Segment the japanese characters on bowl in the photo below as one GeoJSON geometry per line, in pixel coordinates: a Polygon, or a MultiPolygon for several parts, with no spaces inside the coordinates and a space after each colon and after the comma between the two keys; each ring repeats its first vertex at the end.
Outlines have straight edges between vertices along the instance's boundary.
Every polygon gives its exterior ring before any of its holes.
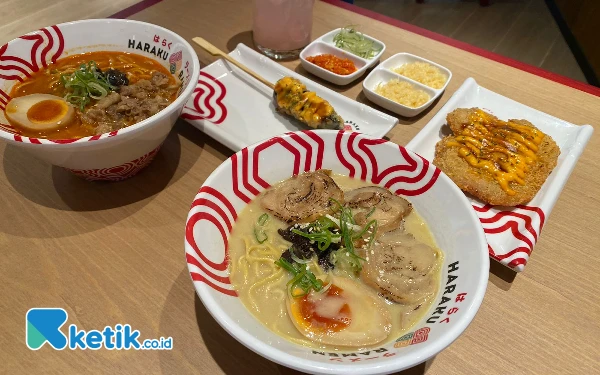
{"type": "Polygon", "coordinates": [[[420,57],[407,53],[398,53],[383,62],[371,72],[363,82],[363,91],[369,100],[393,112],[406,117],[412,117],[417,115],[427,108],[442,94],[452,77],[451,71],[440,65],[420,57]]]}
{"type": "Polygon", "coordinates": [[[318,38],[305,48],[300,55],[301,63],[304,69],[313,74],[321,78],[338,85],[346,85],[363,76],[366,70],[374,66],[379,60],[381,56],[385,51],[386,47],[384,43],[367,35],[361,33],[354,29],[346,27],[334,30],[318,38]],[[348,65],[352,63],[356,69],[352,72],[333,69],[333,71],[325,68],[323,66],[329,67],[333,65],[348,65]],[[321,63],[310,62],[313,58],[324,55],[331,61],[328,65],[321,63]]]}

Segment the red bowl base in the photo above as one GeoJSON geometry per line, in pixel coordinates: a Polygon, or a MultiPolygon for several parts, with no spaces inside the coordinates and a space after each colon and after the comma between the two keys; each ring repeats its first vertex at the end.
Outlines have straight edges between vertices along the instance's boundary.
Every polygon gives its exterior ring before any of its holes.
{"type": "Polygon", "coordinates": [[[161,146],[158,146],[157,148],[142,156],[136,159],[121,165],[107,168],[82,170],[68,169],[74,174],[88,181],[122,181],[135,175],[151,163],[161,146]]]}

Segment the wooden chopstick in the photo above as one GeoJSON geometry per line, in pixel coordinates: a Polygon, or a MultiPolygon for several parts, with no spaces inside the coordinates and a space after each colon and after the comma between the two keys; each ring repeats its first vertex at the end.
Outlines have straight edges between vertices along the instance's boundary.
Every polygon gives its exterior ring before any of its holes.
{"type": "Polygon", "coordinates": [[[274,84],[273,84],[262,77],[242,64],[232,58],[227,54],[210,43],[204,39],[200,37],[194,37],[192,40],[202,48],[212,55],[215,56],[219,56],[231,63],[250,75],[270,88],[274,90],[274,84]]]}

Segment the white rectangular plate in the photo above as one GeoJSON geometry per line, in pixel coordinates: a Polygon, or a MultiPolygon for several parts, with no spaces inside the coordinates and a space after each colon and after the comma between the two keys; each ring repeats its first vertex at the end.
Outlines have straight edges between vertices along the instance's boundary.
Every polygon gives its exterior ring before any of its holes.
{"type": "MultiPolygon", "coordinates": [[[[302,130],[308,128],[295,120],[276,112],[272,98],[272,90],[233,65],[223,60],[219,60],[201,69],[198,85],[193,95],[184,108],[182,118],[234,151],[238,151],[249,145],[291,131],[302,130]]],[[[307,88],[328,101],[345,121],[346,129],[356,131],[376,137],[382,137],[398,123],[397,119],[344,96],[320,85],[286,68],[240,43],[229,55],[272,83],[285,76],[291,76],[301,80],[307,88]]]]}
{"type": "Polygon", "coordinates": [[[442,129],[446,123],[446,115],[457,108],[468,108],[477,107],[491,113],[502,120],[513,119],[526,119],[555,140],[561,151],[557,165],[536,196],[526,205],[511,207],[490,206],[467,195],[479,216],[488,240],[490,257],[518,272],[523,271],[543,226],[585,146],[594,131],[590,125],[578,126],[551,116],[493,92],[478,85],[474,78],[468,78],[443,107],[421,131],[405,146],[430,161],[434,158],[436,143],[449,132],[442,129]]]}

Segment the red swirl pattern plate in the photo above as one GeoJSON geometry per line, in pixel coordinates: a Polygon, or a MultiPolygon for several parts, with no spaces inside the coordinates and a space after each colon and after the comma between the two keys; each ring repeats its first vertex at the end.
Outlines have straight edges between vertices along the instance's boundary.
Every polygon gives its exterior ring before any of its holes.
{"type": "MultiPolygon", "coordinates": [[[[192,97],[186,104],[181,117],[193,125],[236,152],[254,143],[291,131],[304,130],[306,127],[297,121],[276,112],[272,102],[272,90],[249,76],[238,68],[222,60],[218,60],[202,69],[196,88],[192,97]]],[[[299,79],[307,86],[308,90],[317,92],[320,96],[329,101],[345,121],[345,129],[381,138],[399,121],[395,118],[357,102],[301,76],[240,43],[229,55],[273,83],[285,76],[292,76],[299,79]]]]}
{"type": "Polygon", "coordinates": [[[538,193],[528,204],[514,207],[503,207],[487,205],[472,197],[468,197],[482,224],[488,241],[489,257],[518,272],[523,271],[538,240],[543,226],[594,129],[589,125],[578,126],[556,118],[493,92],[478,85],[474,79],[468,78],[443,107],[406,147],[429,160],[433,160],[436,143],[441,140],[442,128],[446,122],[446,115],[457,108],[467,108],[478,107],[489,112],[502,119],[526,119],[555,140],[562,151],[557,165],[538,193]]]}

